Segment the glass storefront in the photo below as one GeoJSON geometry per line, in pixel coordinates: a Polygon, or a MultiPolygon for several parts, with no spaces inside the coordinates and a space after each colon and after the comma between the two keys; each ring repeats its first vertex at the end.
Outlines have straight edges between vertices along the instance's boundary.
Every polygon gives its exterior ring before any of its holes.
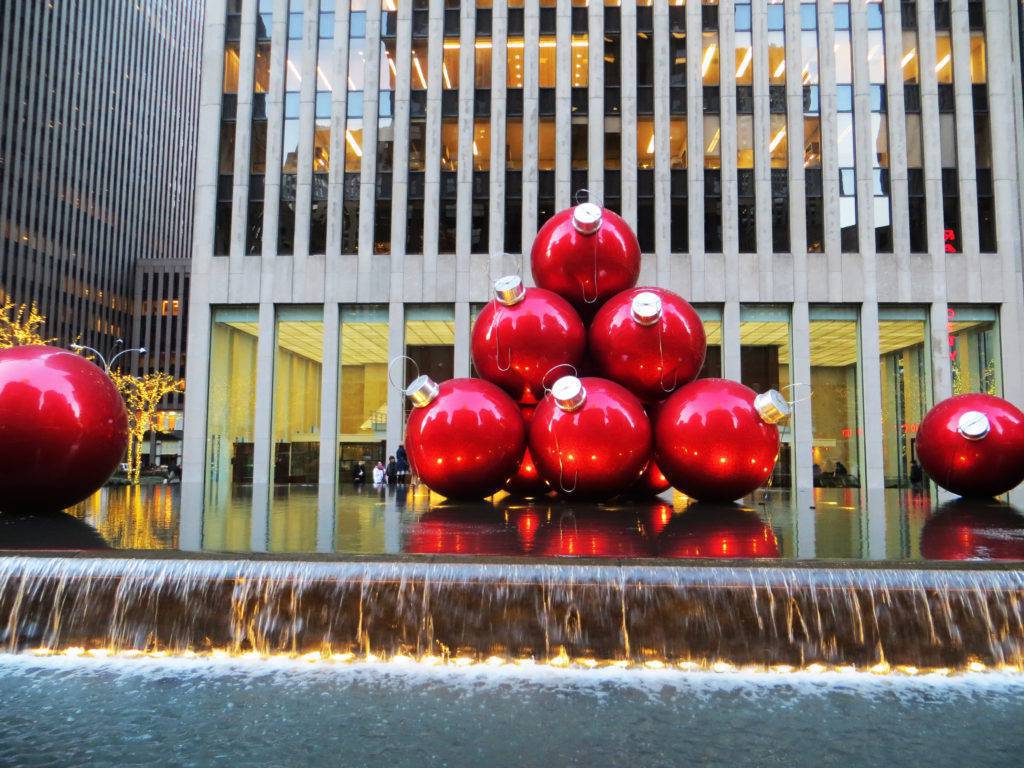
{"type": "Polygon", "coordinates": [[[214,310],[211,324],[205,482],[204,547],[225,549],[235,549],[248,547],[253,470],[258,324],[258,310],[254,307],[223,307],[214,310]]]}
{"type": "Polygon", "coordinates": [[[948,339],[951,364],[953,395],[978,392],[1000,396],[1002,392],[1002,379],[1001,375],[998,318],[996,310],[992,307],[952,306],[948,310],[948,339]]]}
{"type": "MultiPolygon", "coordinates": [[[[428,375],[437,382],[445,381],[454,377],[454,352],[455,338],[454,307],[450,304],[422,304],[418,305],[407,305],[405,327],[405,355],[413,360],[406,363],[406,381],[411,381],[417,372],[428,375]]],[[[406,401],[405,408],[407,418],[409,406],[406,401]]]]}
{"type": "Polygon", "coordinates": [[[922,483],[916,464],[915,446],[917,433],[921,420],[929,407],[931,384],[928,342],[927,309],[922,307],[901,307],[879,307],[879,332],[883,433],[884,479],[886,487],[908,488],[922,483]]]}
{"type": "Polygon", "coordinates": [[[362,462],[368,478],[375,463],[384,460],[384,442],[387,428],[388,364],[388,307],[381,305],[356,305],[342,307],[341,311],[338,450],[338,483],[349,482],[357,465],[362,462]]]}
{"type": "MultiPolygon", "coordinates": [[[[743,305],[740,310],[741,382],[758,393],[777,388],[787,395],[790,382],[791,340],[790,305],[767,304],[763,305],[743,305]]],[[[792,426],[785,426],[780,431],[782,443],[777,465],[770,481],[772,487],[790,488],[792,481],[792,426]]]]}
{"type": "Polygon", "coordinates": [[[323,316],[320,307],[282,307],[278,310],[276,323],[272,433],[272,477],[274,485],[314,484],[318,483],[323,343],[323,316]]]}
{"type": "Polygon", "coordinates": [[[718,305],[703,305],[694,307],[702,322],[705,333],[707,346],[704,364],[697,378],[716,378],[721,377],[722,312],[722,307],[718,305]]]}
{"type": "MultiPolygon", "coordinates": [[[[856,307],[836,306],[811,306],[810,311],[810,380],[813,441],[813,485],[818,488],[861,487],[863,463],[860,452],[861,423],[858,311],[856,307]]],[[[806,392],[797,392],[802,398],[806,392]]]]}

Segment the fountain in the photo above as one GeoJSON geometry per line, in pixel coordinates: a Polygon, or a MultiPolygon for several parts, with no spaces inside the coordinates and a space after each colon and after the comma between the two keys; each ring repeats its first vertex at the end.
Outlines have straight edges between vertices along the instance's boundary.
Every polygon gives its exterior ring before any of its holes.
{"type": "Polygon", "coordinates": [[[709,566],[680,568],[651,564],[570,564],[428,561],[320,562],[92,557],[44,558],[13,556],[0,561],[0,642],[8,652],[125,654],[302,655],[326,659],[407,659],[438,662],[530,661],[563,664],[675,665],[683,668],[729,666],[886,669],[895,668],[959,670],[979,665],[1018,668],[1024,661],[1024,573],[1001,570],[709,566]]]}

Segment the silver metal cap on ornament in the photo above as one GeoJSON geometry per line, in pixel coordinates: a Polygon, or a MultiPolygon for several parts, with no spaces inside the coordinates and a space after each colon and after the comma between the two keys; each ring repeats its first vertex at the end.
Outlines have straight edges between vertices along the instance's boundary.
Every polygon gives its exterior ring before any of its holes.
{"type": "Polygon", "coordinates": [[[511,275],[500,278],[494,282],[494,288],[496,300],[500,303],[506,306],[512,306],[523,300],[525,296],[526,289],[521,278],[517,275],[511,275]]]}
{"type": "Polygon", "coordinates": [[[405,389],[405,393],[414,407],[423,407],[430,404],[437,396],[439,392],[439,385],[428,376],[424,374],[419,376],[405,389]]]}
{"type": "Polygon", "coordinates": [[[771,389],[763,393],[757,395],[754,400],[754,407],[765,422],[769,424],[775,424],[791,416],[791,406],[778,390],[771,389]]]}
{"type": "Polygon", "coordinates": [[[644,291],[637,294],[633,299],[631,303],[631,314],[634,320],[639,324],[645,326],[649,326],[654,324],[659,320],[662,315],[662,301],[658,295],[649,291],[644,291]]]}
{"type": "Polygon", "coordinates": [[[572,412],[582,407],[586,399],[586,392],[580,379],[575,376],[568,375],[557,379],[551,389],[551,393],[558,407],[567,412],[572,412]]]}
{"type": "Polygon", "coordinates": [[[600,229],[602,222],[602,215],[601,208],[593,203],[587,202],[573,207],[572,219],[575,229],[582,234],[589,235],[596,233],[600,229]]]}
{"type": "Polygon", "coordinates": [[[958,420],[957,429],[960,435],[969,440],[981,440],[989,434],[991,427],[988,417],[983,412],[971,410],[962,414],[958,420]]]}

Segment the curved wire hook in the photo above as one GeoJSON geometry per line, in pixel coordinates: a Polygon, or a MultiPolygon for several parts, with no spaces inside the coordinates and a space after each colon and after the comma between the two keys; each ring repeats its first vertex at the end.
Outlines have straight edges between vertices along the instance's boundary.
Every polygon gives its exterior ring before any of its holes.
{"type": "Polygon", "coordinates": [[[573,484],[572,488],[566,488],[564,481],[564,466],[562,454],[556,432],[552,430],[559,462],[559,487],[563,493],[570,494],[574,492],[578,485],[578,478],[579,472],[578,467],[575,471],[573,484]]]}
{"type": "Polygon", "coordinates": [[[784,393],[788,390],[792,390],[801,387],[807,388],[807,393],[804,397],[793,400],[787,400],[787,403],[792,406],[798,403],[807,401],[811,399],[814,392],[808,384],[801,383],[797,382],[780,388],[780,393],[784,393]]]}
{"type": "Polygon", "coordinates": [[[550,392],[551,388],[546,385],[547,378],[552,371],[561,368],[568,368],[572,370],[572,375],[578,377],[578,371],[575,366],[569,363],[561,363],[553,366],[545,373],[541,380],[542,387],[545,392],[550,392]]]}
{"type": "Polygon", "coordinates": [[[592,243],[594,272],[593,277],[594,294],[592,298],[588,298],[585,284],[581,282],[582,294],[583,300],[585,304],[595,304],[599,297],[598,282],[598,250],[596,237],[591,236],[592,243]]]}
{"type": "Polygon", "coordinates": [[[420,374],[418,363],[409,356],[401,355],[402,356],[397,356],[390,361],[387,371],[389,383],[403,392],[408,388],[404,385],[400,385],[395,382],[393,378],[393,367],[395,363],[401,360],[407,360],[415,366],[416,370],[416,376],[413,378],[418,378],[420,374]]]}
{"type": "Polygon", "coordinates": [[[495,360],[497,368],[501,372],[507,372],[511,367],[511,348],[508,349],[507,358],[507,363],[503,366],[500,360],[500,344],[498,336],[498,323],[497,325],[498,315],[502,306],[495,296],[492,300],[494,307],[494,311],[492,314],[490,331],[493,335],[495,343],[495,360]]]}
{"type": "Polygon", "coordinates": [[[673,385],[667,388],[664,383],[665,361],[663,346],[663,325],[659,317],[658,324],[658,336],[660,364],[660,370],[659,383],[663,392],[670,393],[674,391],[678,385],[678,367],[674,371],[673,385]]]}
{"type": "Polygon", "coordinates": [[[603,207],[603,202],[599,197],[594,194],[587,188],[580,188],[574,193],[573,198],[576,205],[580,205],[584,202],[593,202],[598,206],[603,207]]]}

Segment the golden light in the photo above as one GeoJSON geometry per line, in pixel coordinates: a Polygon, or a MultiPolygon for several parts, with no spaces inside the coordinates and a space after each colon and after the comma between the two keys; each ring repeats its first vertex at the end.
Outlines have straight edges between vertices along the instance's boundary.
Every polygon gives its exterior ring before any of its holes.
{"type": "Polygon", "coordinates": [[[716,44],[712,44],[706,49],[702,63],[702,77],[706,76],[717,47],[716,44]]]}

